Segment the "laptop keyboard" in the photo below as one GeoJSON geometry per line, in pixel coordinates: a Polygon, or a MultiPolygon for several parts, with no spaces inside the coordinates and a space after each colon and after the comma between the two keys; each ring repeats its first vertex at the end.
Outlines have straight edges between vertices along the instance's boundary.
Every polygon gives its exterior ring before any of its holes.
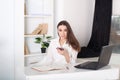
{"type": "Polygon", "coordinates": [[[89,69],[96,69],[96,68],[98,64],[98,62],[86,62],[75,66],[76,68],[80,68],[89,69]]]}

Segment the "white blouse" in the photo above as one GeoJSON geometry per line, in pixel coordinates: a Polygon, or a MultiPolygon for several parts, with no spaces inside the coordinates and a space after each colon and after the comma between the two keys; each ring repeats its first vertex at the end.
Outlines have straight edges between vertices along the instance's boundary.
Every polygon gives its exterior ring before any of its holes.
{"type": "Polygon", "coordinates": [[[63,55],[59,54],[56,48],[59,47],[61,47],[67,50],[69,54],[70,58],[70,64],[74,64],[77,58],[77,56],[78,52],[73,49],[70,45],[65,42],[62,46],[60,46],[59,39],[60,38],[56,38],[56,39],[51,40],[51,42],[48,49],[47,54],[44,58],[44,59],[37,64],[41,65],[45,65],[56,64],[67,64],[65,57],[63,55]]]}

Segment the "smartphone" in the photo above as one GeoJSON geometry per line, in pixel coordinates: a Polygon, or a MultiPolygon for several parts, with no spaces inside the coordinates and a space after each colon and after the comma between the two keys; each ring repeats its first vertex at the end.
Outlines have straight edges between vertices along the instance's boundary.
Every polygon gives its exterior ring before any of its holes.
{"type": "Polygon", "coordinates": [[[64,48],[57,47],[57,49],[64,50],[64,48]]]}

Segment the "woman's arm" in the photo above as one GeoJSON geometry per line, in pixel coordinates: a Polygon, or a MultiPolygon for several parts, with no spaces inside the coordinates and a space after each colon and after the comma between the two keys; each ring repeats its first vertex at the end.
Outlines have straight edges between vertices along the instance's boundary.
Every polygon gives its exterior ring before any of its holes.
{"type": "Polygon", "coordinates": [[[63,54],[68,64],[69,62],[70,64],[70,57],[68,51],[65,51],[64,54],[63,54]]]}
{"type": "Polygon", "coordinates": [[[65,50],[56,49],[58,50],[58,54],[59,53],[65,57],[67,63],[69,63],[74,64],[76,61],[78,52],[72,48],[70,47],[67,49],[63,49],[65,50]]]}
{"type": "Polygon", "coordinates": [[[70,57],[68,52],[65,48],[64,50],[56,49],[58,50],[58,54],[59,53],[65,57],[67,63],[71,62],[70,61],[70,57]]]}
{"type": "Polygon", "coordinates": [[[70,52],[69,50],[70,56],[70,63],[72,64],[76,63],[76,61],[78,53],[77,51],[71,48],[70,52]]]}

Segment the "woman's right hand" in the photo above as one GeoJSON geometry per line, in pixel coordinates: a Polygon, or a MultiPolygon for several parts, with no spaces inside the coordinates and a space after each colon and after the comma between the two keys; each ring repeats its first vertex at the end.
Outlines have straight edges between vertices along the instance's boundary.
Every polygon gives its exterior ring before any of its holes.
{"type": "Polygon", "coordinates": [[[68,51],[65,49],[62,50],[57,48],[58,53],[64,56],[68,64],[70,61],[70,59],[68,51]]]}

